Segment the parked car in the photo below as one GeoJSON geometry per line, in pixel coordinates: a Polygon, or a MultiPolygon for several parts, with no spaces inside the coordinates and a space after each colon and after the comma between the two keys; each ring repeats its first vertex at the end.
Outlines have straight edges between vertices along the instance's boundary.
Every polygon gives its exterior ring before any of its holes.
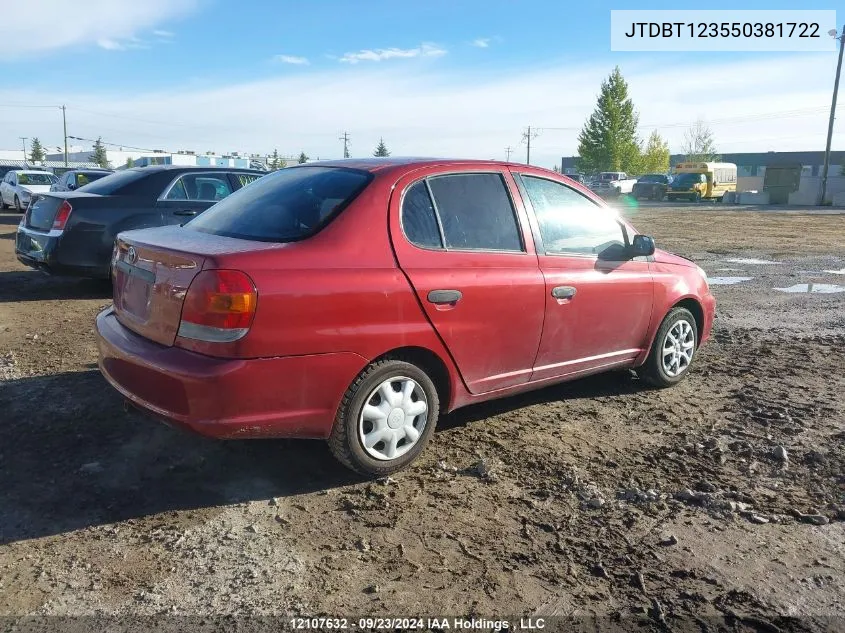
{"type": "Polygon", "coordinates": [[[441,412],[614,368],[635,368],[644,381],[665,388],[685,378],[697,349],[709,337],[716,307],[703,271],[687,259],[655,249],[653,238],[642,235],[586,189],[555,173],[535,167],[494,162],[372,159],[313,163],[276,171],[229,197],[186,225],[124,232],[118,236],[113,255],[114,303],[96,318],[100,369],[108,381],[132,404],[170,422],[218,438],[299,437],[327,439],[335,456],[348,467],[369,475],[384,475],[409,465],[430,438],[441,412]]]}
{"type": "Polygon", "coordinates": [[[232,168],[202,167],[147,166],[120,171],[103,177],[75,191],[42,193],[36,196],[17,230],[16,253],[18,260],[26,265],[49,273],[109,279],[112,249],[115,237],[122,230],[185,223],[235,191],[264,174],[254,170],[232,168]]]}
{"type": "Polygon", "coordinates": [[[114,170],[96,168],[86,168],[84,169],[76,169],[68,171],[58,177],[57,182],[51,187],[50,191],[73,191],[79,188],[110,174],[114,173],[114,170]]]}
{"type": "Polygon", "coordinates": [[[57,178],[49,172],[37,170],[17,170],[8,171],[0,184],[0,208],[14,207],[18,213],[23,213],[30,202],[31,197],[35,194],[48,191],[57,178]]]}
{"type": "Polygon", "coordinates": [[[591,190],[603,198],[614,197],[631,193],[636,180],[629,178],[625,172],[601,172],[598,177],[591,190]]]}
{"type": "Polygon", "coordinates": [[[562,175],[567,177],[580,184],[585,184],[585,178],[583,174],[575,173],[566,173],[562,175]]]}
{"type": "Polygon", "coordinates": [[[666,195],[667,189],[672,181],[671,177],[664,174],[647,174],[640,177],[633,186],[632,191],[633,197],[637,199],[663,200],[666,195]]]}

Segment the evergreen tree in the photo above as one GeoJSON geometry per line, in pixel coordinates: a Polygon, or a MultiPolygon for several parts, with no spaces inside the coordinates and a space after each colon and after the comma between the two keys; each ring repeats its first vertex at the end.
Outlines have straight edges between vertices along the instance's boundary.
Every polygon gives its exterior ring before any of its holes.
{"type": "Polygon", "coordinates": [[[127,158],[126,162],[126,166],[127,168],[131,168],[134,167],[134,160],[131,158],[127,158]]]}
{"type": "Polygon", "coordinates": [[[306,152],[302,151],[298,158],[298,164],[303,164],[308,162],[309,158],[305,153],[306,152]]]}
{"type": "Polygon", "coordinates": [[[105,147],[99,136],[93,147],[93,153],[89,156],[89,160],[101,167],[106,168],[110,167],[105,147]]]}
{"type": "Polygon", "coordinates": [[[553,167],[553,171],[556,173],[560,174],[561,173],[561,169],[558,165],[554,165],[553,167]]]}
{"type": "Polygon", "coordinates": [[[646,147],[641,159],[640,170],[641,173],[668,173],[670,165],[670,152],[668,144],[660,135],[657,131],[653,131],[649,137],[646,147]]]}
{"type": "Polygon", "coordinates": [[[382,138],[380,140],[373,154],[376,157],[389,157],[390,153],[382,138]]]}
{"type": "Polygon", "coordinates": [[[692,162],[696,162],[717,161],[718,157],[713,133],[709,126],[700,118],[686,131],[683,149],[687,161],[692,162]]]}
{"type": "Polygon", "coordinates": [[[636,171],[640,157],[640,143],[637,135],[638,115],[628,94],[628,86],[617,66],[607,79],[602,83],[595,110],[585,124],[579,136],[579,171],[585,172],[608,171],[636,171]]]}
{"type": "Polygon", "coordinates": [[[40,141],[36,136],[32,140],[30,152],[30,162],[40,162],[45,160],[45,152],[43,147],[40,141]]]}

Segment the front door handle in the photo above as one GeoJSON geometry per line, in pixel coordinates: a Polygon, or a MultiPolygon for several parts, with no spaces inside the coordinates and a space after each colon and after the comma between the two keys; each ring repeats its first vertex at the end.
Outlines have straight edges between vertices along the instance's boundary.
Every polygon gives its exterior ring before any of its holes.
{"type": "Polygon", "coordinates": [[[197,215],[197,211],[195,210],[181,210],[177,211],[174,211],[174,215],[179,216],[193,216],[197,215]]]}
{"type": "Polygon", "coordinates": [[[559,299],[570,299],[575,296],[577,291],[575,287],[569,286],[558,286],[553,288],[551,293],[554,298],[559,299]]]}
{"type": "Polygon", "coordinates": [[[458,290],[433,290],[428,293],[427,297],[428,301],[434,304],[454,304],[462,298],[462,293],[458,290]]]}

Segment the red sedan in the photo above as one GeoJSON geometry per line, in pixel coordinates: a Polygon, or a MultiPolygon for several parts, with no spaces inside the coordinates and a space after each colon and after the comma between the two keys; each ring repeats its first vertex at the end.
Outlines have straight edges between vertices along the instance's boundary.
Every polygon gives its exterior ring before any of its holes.
{"type": "Polygon", "coordinates": [[[610,369],[634,368],[643,380],[662,388],[684,379],[696,352],[710,334],[716,304],[702,270],[691,261],[662,251],[582,186],[548,171],[523,165],[481,161],[382,159],[326,162],[282,169],[238,191],[185,225],[125,232],[118,236],[112,260],[114,304],[96,317],[101,372],[135,406],[202,434],[222,438],[299,437],[327,439],[334,454],[346,465],[368,475],[385,475],[407,466],[423,450],[442,412],[610,369]]]}

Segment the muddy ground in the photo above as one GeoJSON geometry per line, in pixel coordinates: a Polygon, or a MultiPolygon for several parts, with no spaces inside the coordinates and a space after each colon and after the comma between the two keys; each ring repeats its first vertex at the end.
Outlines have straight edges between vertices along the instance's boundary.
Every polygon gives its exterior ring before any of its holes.
{"type": "Polygon", "coordinates": [[[431,444],[414,468],[381,482],[362,481],[336,464],[322,442],[284,441],[218,442],[196,437],[123,410],[121,400],[97,373],[92,318],[110,299],[107,285],[47,277],[18,265],[12,252],[17,215],[0,214],[0,615],[206,615],[483,616],[558,615],[589,629],[656,627],[671,630],[843,630],[845,619],[845,293],[819,293],[820,284],[845,284],[845,216],[660,206],[625,209],[641,231],[655,235],[658,245],[696,259],[712,277],[750,277],[732,285],[713,285],[719,304],[714,339],[701,352],[688,379],[672,390],[647,390],[626,372],[595,377],[460,411],[442,420],[431,444]],[[815,292],[791,293],[774,290],[812,282],[815,292]]]}

